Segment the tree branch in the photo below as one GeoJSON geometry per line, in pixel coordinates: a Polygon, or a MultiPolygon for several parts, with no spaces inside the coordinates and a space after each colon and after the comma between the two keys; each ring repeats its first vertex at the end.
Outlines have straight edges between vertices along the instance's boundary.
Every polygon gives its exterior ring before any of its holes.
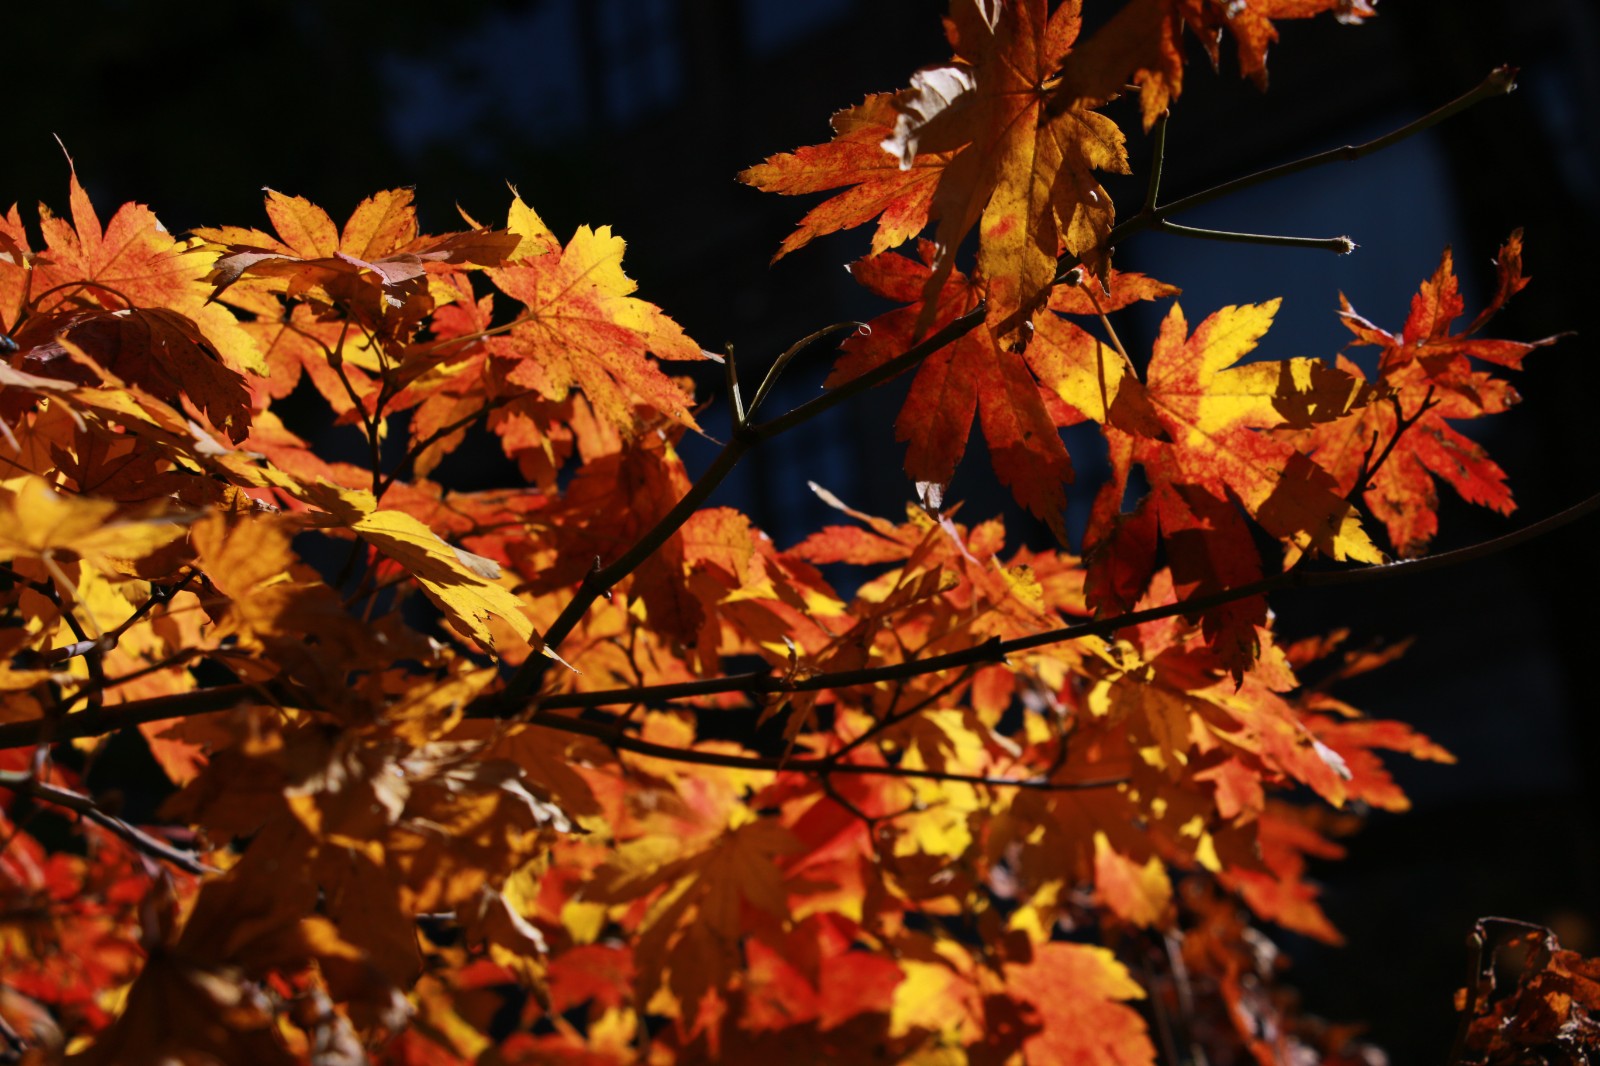
{"type": "MultiPolygon", "coordinates": [[[[466,708],[467,717],[479,719],[513,718],[526,715],[528,702],[539,706],[528,722],[563,731],[608,739],[613,726],[548,713],[555,711],[655,702],[737,692],[753,695],[825,690],[904,679],[976,664],[1002,662],[1008,654],[1092,636],[1106,636],[1121,629],[1179,615],[1193,615],[1255,595],[1282,591],[1371,583],[1443,569],[1482,559],[1534,540],[1600,510],[1600,492],[1571,507],[1511,533],[1437,555],[1341,570],[1294,570],[1229,589],[1168,604],[1066,626],[1004,641],[993,639],[951,653],[884,666],[821,674],[791,682],[767,672],[750,672],[696,681],[546,696],[535,700],[503,691],[466,708]]],[[[87,708],[53,721],[53,742],[102,735],[144,722],[189,717],[229,709],[247,700],[261,698],[261,686],[241,683],[125,703],[111,708],[87,708]]],[[[44,739],[45,718],[0,724],[0,750],[34,745],[44,739]]],[[[659,745],[641,753],[660,755],[659,745]]],[[[802,760],[790,760],[785,766],[806,765],[802,760]]]]}
{"type": "Polygon", "coordinates": [[[1128,781],[1124,776],[1072,782],[1060,782],[1037,776],[1022,778],[995,777],[897,766],[840,762],[832,757],[812,758],[784,758],[671,747],[619,732],[616,725],[542,714],[534,715],[526,724],[597,738],[620,751],[687,764],[825,775],[842,774],[889,777],[1044,791],[1079,791],[1115,787],[1128,781]]]}
{"type": "MultiPolygon", "coordinates": [[[[752,672],[699,681],[549,696],[537,701],[541,711],[590,708],[634,702],[656,702],[736,692],[754,695],[816,691],[905,679],[976,664],[1002,662],[1008,654],[1092,636],[1107,636],[1121,629],[1180,615],[1193,615],[1256,595],[1275,592],[1367,583],[1429,572],[1484,558],[1544,535],[1600,509],[1599,492],[1569,508],[1522,529],[1476,544],[1427,557],[1338,570],[1293,570],[1236,587],[1151,608],[1083,622],[1007,640],[991,640],[937,656],[876,667],[820,674],[793,681],[765,672],[752,672]]],[[[468,717],[505,717],[519,713],[519,707],[500,705],[491,697],[480,706],[468,709],[468,717]]]]}
{"type": "Polygon", "coordinates": [[[1333,162],[1353,161],[1388,147],[1428,129],[1488,99],[1508,94],[1515,89],[1516,67],[1502,66],[1495,69],[1474,89],[1424,116],[1374,140],[1355,146],[1345,145],[1235,179],[1180,199],[1160,208],[1157,213],[1164,218],[1246,189],[1333,162]]]}
{"type": "Polygon", "coordinates": [[[132,825],[101,810],[91,798],[76,792],[37,780],[31,772],[0,771],[0,787],[74,812],[100,825],[140,852],[194,874],[215,873],[219,871],[199,861],[194,855],[176,848],[132,825]]]}
{"type": "MultiPolygon", "coordinates": [[[[819,675],[791,683],[764,671],[683,683],[544,697],[529,721],[544,727],[607,739],[621,751],[700,764],[832,773],[861,773],[1020,787],[1046,787],[1038,779],[991,779],[810,759],[774,759],[668,748],[620,733],[614,723],[598,724],[549,712],[737,692],[751,694],[811,691],[898,680],[1004,659],[1007,654],[1095,635],[1180,614],[1193,614],[1265,592],[1359,583],[1458,565],[1513,547],[1600,509],[1600,494],[1515,533],[1428,558],[1336,571],[1293,571],[1206,596],[1003,641],[993,640],[948,654],[884,666],[819,675]]],[[[982,303],[890,361],[766,423],[737,425],[729,442],[675,506],[621,556],[591,572],[544,636],[545,647],[555,650],[597,598],[629,574],[671,537],[728,475],[745,452],[764,439],[777,436],[902,373],[985,321],[987,307],[982,303]]],[[[58,719],[0,723],[0,749],[54,741],[101,735],[143,722],[194,716],[230,708],[260,692],[258,686],[239,684],[126,703],[114,708],[89,707],[58,719]]],[[[1333,161],[1356,159],[1403,140],[1481,101],[1511,91],[1515,70],[1502,66],[1471,92],[1422,118],[1364,145],[1335,149],[1230,181],[1157,208],[1150,205],[1113,228],[1106,241],[1110,247],[1141,229],[1162,225],[1168,216],[1252,186],[1333,161]]],[[[521,717],[551,660],[540,655],[523,664],[502,692],[480,699],[466,710],[469,718],[521,717]]],[[[1062,262],[1057,281],[1068,278],[1079,260],[1073,256],[1062,262]]]]}

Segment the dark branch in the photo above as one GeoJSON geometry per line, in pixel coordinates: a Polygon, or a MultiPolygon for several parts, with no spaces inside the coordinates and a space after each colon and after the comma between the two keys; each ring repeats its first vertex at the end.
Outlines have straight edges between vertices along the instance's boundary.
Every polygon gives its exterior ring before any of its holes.
{"type": "MultiPolygon", "coordinates": [[[[539,708],[528,721],[548,728],[610,739],[615,726],[560,716],[551,711],[658,702],[735,692],[753,695],[815,691],[906,679],[976,664],[1002,662],[1007,654],[1093,636],[1106,636],[1121,629],[1180,615],[1194,615],[1248,597],[1274,592],[1369,583],[1425,573],[1475,561],[1524,544],[1600,510],[1600,492],[1575,505],[1524,528],[1486,541],[1432,556],[1341,570],[1295,570],[1237,587],[1160,606],[1074,624],[1005,641],[991,640],[940,656],[877,667],[835,672],[789,681],[768,672],[753,672],[688,682],[581,693],[558,694],[536,699],[520,698],[503,691],[468,709],[468,717],[487,719],[524,717],[531,702],[539,708]]],[[[143,722],[188,717],[224,710],[263,697],[259,685],[237,684],[125,703],[111,708],[87,708],[54,721],[53,741],[102,735],[143,722]]],[[[0,750],[33,745],[43,739],[45,719],[0,724],[0,750]]],[[[791,760],[783,766],[792,769],[809,765],[803,760],[791,760]]],[[[661,755],[660,745],[641,753],[661,755]]]]}

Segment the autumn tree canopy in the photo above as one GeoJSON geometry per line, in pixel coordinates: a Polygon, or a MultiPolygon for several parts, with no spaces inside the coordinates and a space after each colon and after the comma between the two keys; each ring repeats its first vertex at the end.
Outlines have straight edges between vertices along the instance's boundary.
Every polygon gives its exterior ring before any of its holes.
{"type": "MultiPolygon", "coordinates": [[[[63,214],[9,208],[0,231],[0,1060],[33,1063],[651,1063],[721,1061],[978,1063],[1351,1062],[1363,1055],[1352,1030],[1302,1017],[1263,929],[1338,943],[1306,863],[1340,856],[1363,811],[1407,809],[1387,761],[1453,757],[1404,722],[1373,719],[1340,697],[1340,682],[1383,667],[1404,649],[1276,638],[1269,597],[1280,590],[1383,581],[1472,560],[1595,510],[1594,500],[1493,541],[1432,556],[1441,492],[1510,515],[1508,479],[1467,425],[1515,404],[1514,374],[1556,338],[1505,339],[1494,318],[1527,283],[1520,230],[1498,247],[1493,294],[1469,307],[1447,249],[1396,322],[1329,295],[1349,338],[1343,352],[1283,359],[1270,338],[1279,302],[1194,307],[1158,276],[1118,269],[1114,252],[1146,231],[1283,246],[1283,254],[1349,254],[1350,239],[1225,233],[1184,225],[1186,210],[1321,163],[1357,158],[1514,89],[1509,68],[1385,137],[1173,197],[1160,183],[1164,140],[1192,59],[1227,62],[1264,89],[1276,19],[1371,19],[1366,0],[1128,0],[1085,27],[1079,0],[951,0],[947,56],[833,115],[830,140],[774,154],[738,175],[751,188],[805,198],[779,257],[837,230],[868,229],[850,274],[882,307],[871,321],[828,324],[760,363],[704,348],[624,272],[624,239],[602,224],[556,234],[514,190],[504,215],[423,234],[409,189],[376,192],[341,219],[301,196],[269,189],[255,222],[170,234],[147,206],[95,207],[73,171],[63,214]],[[837,517],[797,543],[777,543],[737,509],[707,501],[744,455],[903,374],[911,384],[895,420],[912,504],[893,512],[812,488],[837,517]],[[1049,551],[1017,547],[1000,520],[963,509],[955,471],[976,432],[1000,483],[1059,540],[1049,551]],[[122,818],[118,790],[147,787],[101,757],[110,736],[138,736],[170,792],[153,819],[122,818]],[[516,484],[465,492],[434,476],[472,434],[487,434],[517,467],[516,484]],[[824,393],[783,411],[773,386],[798,357],[832,359],[824,393]],[[1111,476],[1080,483],[1061,431],[1081,425],[1103,437],[1111,476]],[[311,431],[328,423],[361,435],[360,462],[317,453],[311,431]],[[1154,345],[1127,347],[1116,324],[1136,304],[1159,309],[1154,345]],[[1064,518],[1071,494],[1093,501],[1086,536],[1073,553],[1064,518]],[[717,443],[714,461],[691,470],[678,452],[688,434],[717,443]],[[1103,176],[1141,176],[1144,197],[1113,203],[1103,176]],[[684,376],[704,362],[722,364],[715,389],[684,376]]],[[[1461,992],[1460,1062],[1577,1061],[1600,1050],[1600,969],[1534,926],[1483,922],[1477,983],[1461,992]],[[1507,945],[1522,949],[1522,979],[1495,989],[1494,958],[1507,945]]]]}

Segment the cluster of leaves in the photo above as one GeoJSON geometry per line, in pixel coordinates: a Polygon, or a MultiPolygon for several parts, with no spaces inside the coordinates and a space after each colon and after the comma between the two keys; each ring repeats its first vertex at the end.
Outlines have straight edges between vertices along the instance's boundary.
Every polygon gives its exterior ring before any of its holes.
{"type": "Polygon", "coordinates": [[[1472,986],[1457,992],[1457,1007],[1462,1013],[1456,1056],[1458,1061],[1506,1066],[1551,1063],[1579,1063],[1591,1061],[1600,1053],[1600,962],[1562,948],[1551,929],[1507,919],[1488,918],[1478,921],[1470,939],[1475,951],[1472,986]],[[1501,990],[1497,969],[1511,970],[1511,987],[1501,990]]]}
{"type": "Polygon", "coordinates": [[[1300,1019],[1275,983],[1282,963],[1253,921],[1337,942],[1306,873],[1308,858],[1336,858],[1356,812],[1407,807],[1379,753],[1449,762],[1449,753],[1400,723],[1372,720],[1329,693],[1331,684],[1383,664],[1395,650],[1340,650],[1341,636],[1280,646],[1258,586],[1312,557],[1380,564],[1363,504],[1402,555],[1424,552],[1435,528],[1435,476],[1471,501],[1510,510],[1503,474],[1449,422],[1501,411],[1516,394],[1482,362],[1513,369],[1533,346],[1475,336],[1524,281],[1518,236],[1501,249],[1496,296],[1467,327],[1448,254],[1392,335],[1344,308],[1356,344],[1381,348],[1376,367],[1307,358],[1246,363],[1278,306],[1223,307],[1191,328],[1174,302],[1142,367],[1121,346],[1108,315],[1177,290],[1109,264],[1115,242],[1165,217],[1154,201],[1120,225],[1092,170],[1129,170],[1122,132],[1097,108],[1132,79],[1149,126],[1181,89],[1183,26],[1211,50],[1231,31],[1245,72],[1261,79],[1274,16],[1371,14],[1358,0],[1242,5],[1136,0],[1080,45],[1078,4],[952,2],[953,61],[835,118],[836,140],[752,168],[745,180],[784,193],[851,187],[813,211],[784,248],[878,217],[873,255],[852,268],[865,287],[898,305],[845,341],[824,399],[763,424],[728,366],[733,433],[711,470],[691,480],[675,444],[701,428],[692,388],[661,365],[711,358],[623,274],[621,238],[585,226],[564,243],[517,197],[503,226],[421,235],[408,191],[375,194],[340,227],[308,200],[267,192],[269,231],[219,226],[174,239],[144,206],[125,204],[104,226],[74,174],[68,220],[42,209],[36,238],[14,206],[0,221],[0,451],[0,735],[5,745],[0,1019],[13,1056],[36,1062],[462,1063],[812,1060],[1147,1063],[1178,1046],[1210,1061],[1342,1060],[1350,1037],[1300,1019]],[[835,505],[840,521],[783,550],[739,512],[704,500],[747,448],[920,361],[898,425],[921,502],[890,518],[835,505]],[[1090,421],[1105,433],[1115,475],[1097,494],[1085,554],[1010,549],[999,520],[966,523],[942,501],[976,416],[1002,482],[1059,534],[1071,464],[1058,429],[1090,421]],[[172,786],[152,826],[130,826],[73,769],[100,762],[109,734],[146,747],[172,786]],[[522,473],[517,488],[458,492],[431,478],[479,425],[522,473]],[[330,438],[359,439],[361,460],[333,461],[280,415],[290,394],[321,396],[330,438]],[[824,580],[828,564],[863,568],[853,596],[824,580]],[[957,271],[956,252],[976,226],[976,269],[957,271]],[[891,250],[933,226],[916,259],[891,250]]]}

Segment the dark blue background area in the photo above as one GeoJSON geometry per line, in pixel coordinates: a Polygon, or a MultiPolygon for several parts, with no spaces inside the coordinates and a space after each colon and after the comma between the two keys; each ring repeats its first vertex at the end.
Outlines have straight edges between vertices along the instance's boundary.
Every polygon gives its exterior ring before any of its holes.
{"type": "MultiPolygon", "coordinates": [[[[735,183],[735,172],[775,152],[827,139],[827,115],[946,57],[934,0],[549,0],[524,2],[258,5],[90,0],[75,5],[13,4],[5,16],[10,91],[0,203],[44,201],[65,210],[66,166],[50,135],[61,135],[104,218],[124,199],[150,203],[174,232],[205,223],[263,224],[261,186],[309,197],[338,218],[376,189],[415,184],[427,230],[456,228],[456,203],[485,223],[502,219],[510,181],[563,238],[578,224],[610,224],[629,241],[628,272],[707,349],[733,344],[747,382],[794,340],[829,322],[870,317],[884,309],[839,268],[867,251],[865,230],[829,237],[770,267],[776,245],[815,199],[769,197],[735,183]]],[[[1268,95],[1239,80],[1230,59],[1213,75],[1197,50],[1171,125],[1165,187],[1175,196],[1314,151],[1370,139],[1468,90],[1500,62],[1521,66],[1520,90],[1376,156],[1319,169],[1212,204],[1179,220],[1192,225],[1356,240],[1354,256],[1139,235],[1118,251],[1118,264],[1179,285],[1190,326],[1222,305],[1285,297],[1260,357],[1332,356],[1349,337],[1334,315],[1340,291],[1369,319],[1393,329],[1450,243],[1473,312],[1490,292],[1492,255],[1513,227],[1526,226],[1526,266],[1534,281],[1490,332],[1525,340],[1573,329],[1580,335],[1534,354],[1516,382],[1527,402],[1470,430],[1508,471],[1522,509],[1509,519],[1458,504],[1445,488],[1440,548],[1482,541],[1600,490],[1594,314],[1600,179],[1600,28],[1584,0],[1466,1],[1385,5],[1368,26],[1283,22],[1268,95]]],[[[1350,687],[1344,695],[1373,714],[1407,720],[1461,756],[1459,766],[1397,765],[1417,809],[1374,819],[1343,864],[1319,866],[1330,912],[1352,943],[1338,952],[1295,943],[1293,979],[1319,1013],[1368,1020],[1398,1062],[1438,1061],[1450,1043],[1450,997],[1466,965],[1462,937],[1480,913],[1557,923],[1572,946],[1600,953],[1600,849],[1596,842],[1600,700],[1590,679],[1600,645],[1600,527],[1593,519],[1510,555],[1402,583],[1279,598],[1279,627],[1294,636],[1350,626],[1353,644],[1418,636],[1404,661],[1350,687]]],[[[759,448],[713,500],[745,509],[785,547],[837,516],[805,488],[815,480],[857,508],[896,518],[911,497],[892,426],[904,380],[759,448]]],[[[1009,504],[976,440],[950,491],[972,517],[1003,511],[1017,543],[1048,544],[1048,534],[1009,504]]],[[[1069,437],[1080,475],[1069,524],[1077,537],[1103,460],[1091,435],[1069,437]]],[[[829,362],[826,347],[804,357],[772,400],[774,412],[816,394],[829,362]]],[[[1149,146],[1127,101],[1111,107],[1127,130],[1137,176],[1109,185],[1119,204],[1138,202],[1149,146]]],[[[446,466],[467,488],[515,477],[486,449],[446,466]]],[[[726,430],[719,374],[700,375],[709,433],[726,430]]],[[[1148,352],[1158,313],[1133,313],[1120,328],[1131,350],[1148,352]]],[[[703,468],[715,446],[690,439],[682,449],[692,471],[703,468]]],[[[1089,0],[1091,22],[1112,8],[1089,0]]]]}

